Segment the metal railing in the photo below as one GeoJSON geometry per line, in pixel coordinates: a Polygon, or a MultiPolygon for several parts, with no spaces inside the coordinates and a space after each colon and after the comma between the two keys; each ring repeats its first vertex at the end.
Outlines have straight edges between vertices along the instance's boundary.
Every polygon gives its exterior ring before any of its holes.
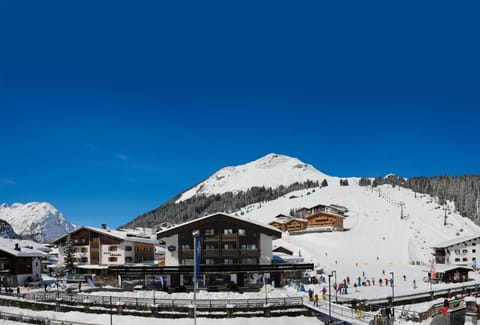
{"type": "Polygon", "coordinates": [[[58,324],[61,325],[96,325],[96,324],[73,321],[58,320],[46,317],[36,316],[32,315],[28,315],[16,314],[4,312],[0,312],[0,319],[16,321],[25,323],[40,324],[38,323],[54,325],[58,324]]]}
{"type": "MultiPolygon", "coordinates": [[[[37,302],[61,302],[84,305],[89,304],[103,305],[118,304],[139,307],[137,306],[149,307],[153,305],[160,307],[167,307],[174,308],[189,307],[193,305],[193,299],[181,299],[149,298],[143,298],[115,296],[102,296],[96,295],[74,294],[50,292],[44,293],[27,293],[18,295],[14,294],[9,295],[20,298],[37,302]]],[[[234,299],[196,299],[197,308],[227,308],[227,306],[234,306],[238,308],[245,308],[264,307],[266,303],[271,306],[286,306],[303,305],[303,297],[285,297],[281,298],[274,298],[234,299]]]]}

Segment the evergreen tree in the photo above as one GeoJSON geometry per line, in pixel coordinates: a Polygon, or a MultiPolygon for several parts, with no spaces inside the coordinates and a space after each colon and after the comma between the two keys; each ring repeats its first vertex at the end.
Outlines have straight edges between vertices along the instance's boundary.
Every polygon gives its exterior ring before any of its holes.
{"type": "Polygon", "coordinates": [[[326,179],[323,179],[322,183],[321,184],[322,187],[327,187],[328,185],[328,183],[326,179]]]}
{"type": "Polygon", "coordinates": [[[69,273],[73,272],[74,268],[74,255],[73,257],[74,251],[72,239],[70,233],[68,233],[66,238],[64,251],[65,253],[65,273],[69,273]]]}

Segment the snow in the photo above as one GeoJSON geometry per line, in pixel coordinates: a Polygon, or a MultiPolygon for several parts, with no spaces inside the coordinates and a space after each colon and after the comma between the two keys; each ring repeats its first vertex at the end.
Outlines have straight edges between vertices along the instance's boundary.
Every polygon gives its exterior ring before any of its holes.
{"type": "MultiPolygon", "coordinates": [[[[266,318],[262,317],[248,318],[215,319],[213,318],[197,318],[197,325],[220,325],[224,324],[233,325],[255,325],[259,324],[266,325],[294,325],[300,323],[304,325],[317,325],[321,322],[315,317],[298,316],[300,317],[278,317],[266,318]]],[[[76,321],[91,324],[110,324],[110,314],[92,314],[77,312],[68,312],[64,313],[48,311],[33,311],[12,307],[8,307],[0,306],[0,312],[6,312],[19,315],[36,315],[42,317],[46,317],[66,321],[76,321]]],[[[113,323],[117,325],[133,325],[137,324],[142,325],[153,325],[162,322],[167,322],[174,325],[191,325],[194,320],[190,318],[178,319],[163,319],[146,317],[122,316],[113,314],[112,317],[113,323]]],[[[3,323],[0,319],[0,324],[20,324],[15,322],[7,323],[3,323]]]]}
{"type": "Polygon", "coordinates": [[[34,237],[35,240],[42,242],[47,242],[59,237],[64,234],[74,229],[74,226],[67,220],[63,214],[50,204],[45,202],[32,202],[27,204],[15,203],[9,206],[5,203],[0,206],[0,218],[8,222],[13,228],[17,234],[23,237],[34,237]]]}
{"type": "MultiPolygon", "coordinates": [[[[284,246],[298,255],[299,250],[305,262],[314,263],[316,269],[323,269],[327,274],[335,270],[339,282],[347,277],[356,282],[359,277],[368,279],[391,278],[390,272],[394,272],[396,286],[394,291],[399,294],[417,293],[422,290],[429,291],[429,284],[423,281],[427,274],[432,256],[432,247],[441,242],[458,238],[460,233],[464,237],[480,235],[480,226],[454,212],[448,215],[447,226],[444,226],[444,212],[432,197],[414,192],[408,189],[384,185],[377,188],[361,187],[353,181],[349,186],[330,186],[321,188],[300,190],[286,195],[276,200],[247,207],[236,213],[248,219],[266,223],[272,222],[277,214],[288,214],[291,209],[312,206],[316,204],[340,204],[350,209],[343,224],[347,231],[341,232],[309,233],[298,235],[283,233],[282,238],[274,241],[273,246],[284,246]],[[419,288],[413,290],[413,279],[419,288]],[[401,202],[403,206],[403,219],[401,219],[401,202]],[[298,198],[289,199],[293,195],[298,198]],[[403,274],[407,280],[403,281],[403,274]]],[[[375,286],[358,288],[359,292],[354,292],[352,283],[347,297],[368,298],[386,297],[391,295],[391,288],[375,286]]],[[[433,284],[434,289],[447,285],[433,284]]],[[[479,277],[476,273],[470,272],[471,277],[479,277]]]]}
{"type": "Polygon", "coordinates": [[[176,202],[181,202],[199,194],[210,195],[219,194],[231,191],[234,192],[245,191],[252,187],[267,187],[276,188],[281,185],[286,186],[290,185],[296,182],[304,182],[308,180],[317,181],[320,183],[325,179],[330,183],[335,184],[339,184],[339,178],[329,176],[317,170],[311,165],[304,163],[298,159],[283,155],[271,153],[255,161],[242,165],[231,167],[226,167],[216,172],[206,180],[200,183],[183,193],[176,202]]]}

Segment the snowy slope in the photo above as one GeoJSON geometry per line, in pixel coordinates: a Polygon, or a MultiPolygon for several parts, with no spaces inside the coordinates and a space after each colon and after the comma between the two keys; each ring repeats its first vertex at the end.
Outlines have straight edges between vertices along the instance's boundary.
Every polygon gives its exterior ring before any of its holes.
{"type": "Polygon", "coordinates": [[[282,239],[274,241],[274,245],[281,245],[289,248],[297,254],[299,250],[307,263],[311,262],[329,272],[336,269],[341,279],[347,275],[355,279],[365,273],[368,278],[382,276],[382,271],[388,272],[393,271],[409,274],[420,284],[426,274],[422,271],[428,268],[432,251],[430,247],[439,242],[461,236],[480,235],[480,227],[474,224],[470,219],[464,218],[453,212],[447,215],[447,226],[443,226],[445,211],[429,195],[417,194],[405,188],[384,185],[377,188],[361,187],[351,181],[350,186],[331,186],[320,188],[296,191],[276,200],[247,207],[236,213],[240,216],[257,221],[269,223],[280,213],[288,215],[291,208],[309,207],[319,204],[338,204],[346,206],[349,210],[344,226],[349,230],[343,232],[323,233],[315,233],[296,235],[283,234],[282,239]],[[403,202],[403,219],[401,219],[401,209],[400,202],[403,202]],[[420,265],[414,271],[413,263],[420,265]],[[293,193],[299,198],[290,199],[293,193]]]}
{"type": "Polygon", "coordinates": [[[40,242],[47,242],[56,238],[74,229],[73,225],[67,220],[63,214],[50,204],[45,202],[33,202],[25,204],[15,203],[9,207],[6,203],[0,205],[0,218],[8,222],[12,226],[16,233],[24,238],[31,238],[40,242]]]}
{"type": "Polygon", "coordinates": [[[244,191],[252,187],[259,187],[263,186],[267,187],[276,188],[282,185],[287,186],[297,182],[301,183],[309,180],[321,182],[326,178],[330,185],[339,183],[339,178],[326,175],[315,169],[312,165],[306,164],[296,158],[272,153],[252,162],[237,166],[231,167],[226,167],[218,171],[204,181],[183,193],[177,202],[183,201],[200,194],[208,195],[219,194],[231,191],[233,192],[244,191]]]}

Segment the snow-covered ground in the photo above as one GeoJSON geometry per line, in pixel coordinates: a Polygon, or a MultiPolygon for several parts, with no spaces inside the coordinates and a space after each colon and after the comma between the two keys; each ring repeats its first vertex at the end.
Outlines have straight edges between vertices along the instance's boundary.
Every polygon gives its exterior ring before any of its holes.
{"type": "MultiPolygon", "coordinates": [[[[249,219],[266,223],[272,222],[277,214],[288,215],[291,209],[313,206],[319,204],[341,204],[349,209],[348,216],[344,221],[345,232],[330,232],[295,235],[283,233],[282,239],[273,241],[273,246],[283,246],[292,250],[295,255],[301,255],[305,262],[315,263],[316,269],[323,269],[326,274],[335,270],[338,283],[348,276],[351,281],[349,296],[360,298],[377,298],[391,296],[391,287],[378,287],[378,279],[391,278],[390,272],[394,272],[395,280],[395,291],[399,294],[417,293],[422,290],[429,291],[431,286],[423,281],[429,271],[432,257],[432,246],[439,242],[461,236],[480,234],[480,226],[452,211],[447,212],[447,226],[444,226],[444,210],[428,195],[420,194],[404,188],[384,185],[377,188],[363,187],[351,183],[348,187],[334,184],[321,188],[302,190],[286,195],[276,200],[246,207],[237,214],[249,219]],[[359,278],[377,282],[377,286],[361,287],[356,293],[352,284],[359,278]],[[402,210],[400,202],[403,206],[403,219],[401,219],[402,210]],[[413,289],[415,280],[417,288],[413,289]]],[[[432,289],[439,289],[447,285],[434,284],[432,289]]],[[[470,272],[471,278],[478,278],[478,272],[470,272]]]]}

